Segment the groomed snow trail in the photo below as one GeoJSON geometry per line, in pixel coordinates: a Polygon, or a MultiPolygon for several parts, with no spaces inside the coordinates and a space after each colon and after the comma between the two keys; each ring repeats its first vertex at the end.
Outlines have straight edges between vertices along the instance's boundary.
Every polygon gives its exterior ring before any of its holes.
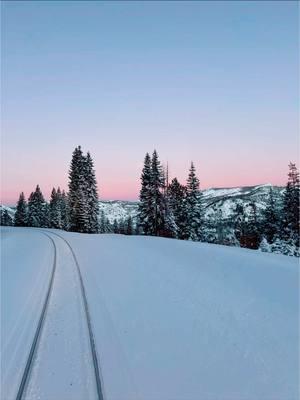
{"type": "Polygon", "coordinates": [[[93,360],[89,339],[89,331],[86,318],[84,300],[82,296],[79,277],[76,264],[71,250],[63,240],[52,234],[47,233],[54,241],[57,253],[57,263],[53,286],[43,327],[36,352],[28,383],[23,397],[28,400],[41,399],[45,400],[62,399],[67,400],[98,399],[93,360]]]}

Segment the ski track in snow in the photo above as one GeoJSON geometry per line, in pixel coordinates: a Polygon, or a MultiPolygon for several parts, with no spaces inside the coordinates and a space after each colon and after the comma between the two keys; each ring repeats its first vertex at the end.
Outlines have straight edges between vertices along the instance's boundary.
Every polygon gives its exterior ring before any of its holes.
{"type": "Polygon", "coordinates": [[[46,400],[61,399],[68,400],[97,399],[94,377],[93,364],[90,351],[89,338],[79,280],[72,253],[63,240],[51,234],[57,249],[57,266],[48,308],[31,373],[25,395],[25,399],[30,400],[41,399],[46,400]]]}
{"type": "MultiPolygon", "coordinates": [[[[295,258],[229,247],[158,238],[115,235],[87,235],[58,231],[44,230],[53,237],[57,247],[57,267],[52,293],[25,398],[29,400],[86,400],[98,398],[85,305],[73,251],[79,263],[91,320],[96,349],[101,361],[101,376],[107,400],[299,400],[299,361],[297,356],[299,348],[299,265],[295,258]]],[[[25,288],[19,284],[18,289],[23,289],[22,299],[26,299],[26,293],[37,289],[35,302],[45,296],[49,267],[46,258],[52,257],[49,246],[36,229],[9,228],[0,230],[8,235],[4,237],[6,266],[4,277],[9,283],[4,299],[12,303],[13,315],[19,316],[19,298],[13,288],[19,282],[12,279],[20,275],[25,288]],[[32,249],[25,264],[36,264],[35,254],[40,257],[45,253],[39,278],[43,278],[40,287],[34,273],[38,268],[28,269],[29,277],[20,267],[19,258],[31,245],[32,249]],[[43,244],[40,249],[34,249],[35,243],[43,244]],[[14,245],[18,254],[14,258],[14,245]]],[[[22,327],[18,322],[13,330],[13,319],[6,311],[4,333],[6,348],[3,360],[15,366],[8,371],[23,371],[24,355],[19,350],[22,344],[28,346],[22,327]],[[14,350],[12,337],[19,340],[18,351],[14,350]]],[[[21,321],[32,321],[33,312],[26,307],[21,321]]],[[[39,316],[39,307],[34,303],[33,309],[39,316]]],[[[4,397],[4,400],[15,400],[15,397],[4,397]]],[[[14,384],[12,372],[10,383],[14,384]]]]}

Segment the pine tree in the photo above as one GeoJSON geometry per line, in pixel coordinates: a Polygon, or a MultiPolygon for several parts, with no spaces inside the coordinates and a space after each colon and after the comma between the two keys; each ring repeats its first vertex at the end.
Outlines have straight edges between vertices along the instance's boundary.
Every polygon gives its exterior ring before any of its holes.
{"type": "Polygon", "coordinates": [[[86,169],[86,160],[83,154],[80,146],[75,148],[73,153],[70,167],[69,176],[68,210],[69,214],[69,230],[77,232],[88,232],[90,219],[88,213],[89,209],[89,205],[87,201],[85,193],[86,187],[85,173],[86,169]]]}
{"type": "Polygon", "coordinates": [[[125,225],[126,225],[124,220],[123,219],[119,221],[119,233],[122,234],[126,234],[126,229],[125,225]]]}
{"type": "Polygon", "coordinates": [[[185,206],[186,192],[186,187],[182,185],[178,182],[177,178],[174,178],[169,186],[168,192],[169,196],[170,206],[173,212],[174,217],[177,228],[177,235],[179,239],[186,239],[185,234],[185,227],[186,221],[185,206]]]}
{"type": "Polygon", "coordinates": [[[262,218],[262,231],[268,242],[268,243],[272,243],[275,236],[279,231],[279,218],[274,197],[274,193],[272,188],[270,188],[268,201],[267,206],[263,213],[262,218]]]}
{"type": "Polygon", "coordinates": [[[16,226],[23,227],[27,226],[27,206],[25,198],[24,193],[22,192],[19,197],[19,199],[17,205],[16,212],[14,218],[14,225],[16,226]]]}
{"type": "Polygon", "coordinates": [[[271,246],[270,244],[265,237],[263,237],[260,244],[259,249],[260,251],[270,253],[271,251],[271,246]]]}
{"type": "Polygon", "coordinates": [[[295,164],[291,163],[289,165],[288,181],[284,195],[283,206],[283,219],[282,224],[281,235],[282,239],[287,240],[292,236],[296,247],[299,247],[299,215],[300,211],[299,202],[300,191],[299,180],[299,172],[297,169],[295,164]]]}
{"type": "Polygon", "coordinates": [[[250,211],[246,221],[244,237],[244,246],[242,247],[245,247],[253,249],[258,249],[260,241],[260,235],[258,225],[258,223],[256,205],[254,202],[249,203],[250,211]]]}
{"type": "Polygon", "coordinates": [[[98,220],[99,206],[97,189],[97,185],[94,168],[93,161],[89,152],[88,152],[86,157],[85,174],[86,193],[88,209],[87,211],[88,215],[88,229],[89,233],[97,233],[99,229],[98,220]]]}
{"type": "Polygon", "coordinates": [[[153,233],[153,230],[150,221],[149,222],[151,211],[151,158],[147,152],[144,161],[144,166],[142,171],[141,180],[140,200],[139,207],[139,211],[138,215],[139,225],[145,235],[149,235],[153,233]]]}
{"type": "Polygon", "coordinates": [[[45,228],[49,228],[50,226],[50,208],[48,203],[46,201],[44,204],[42,218],[41,222],[41,226],[45,228]]]}
{"type": "Polygon", "coordinates": [[[106,218],[106,232],[109,233],[113,233],[113,226],[110,222],[109,218],[106,218]]]}
{"type": "Polygon", "coordinates": [[[99,232],[101,233],[105,233],[107,232],[106,219],[105,215],[103,210],[101,210],[99,220],[99,232]]]}
{"type": "Polygon", "coordinates": [[[128,235],[132,235],[133,233],[133,226],[132,217],[129,215],[126,222],[126,234],[128,235]]]}
{"type": "Polygon", "coordinates": [[[202,195],[199,189],[199,181],[196,175],[196,170],[192,161],[187,182],[186,212],[186,224],[187,238],[188,240],[199,241],[203,240],[204,232],[203,205],[202,207],[202,195]]]}
{"type": "Polygon", "coordinates": [[[281,241],[282,244],[281,249],[282,254],[289,256],[294,256],[296,251],[296,247],[294,242],[293,237],[290,237],[290,239],[284,240],[281,241]]]}
{"type": "Polygon", "coordinates": [[[113,233],[118,234],[119,232],[119,227],[118,223],[116,219],[114,219],[113,224],[113,233]]]}
{"type": "Polygon", "coordinates": [[[278,238],[280,237],[276,237],[274,241],[271,246],[271,251],[276,254],[282,254],[282,241],[278,238]]]}
{"type": "Polygon", "coordinates": [[[62,224],[61,205],[61,193],[59,188],[58,188],[57,192],[55,188],[53,188],[51,193],[49,209],[50,219],[50,226],[51,228],[60,229],[62,228],[62,224]]]}
{"type": "Polygon", "coordinates": [[[3,210],[1,207],[1,214],[0,218],[1,226],[13,226],[13,221],[12,217],[11,217],[6,209],[3,210]]]}
{"type": "Polygon", "coordinates": [[[47,205],[45,201],[42,193],[38,184],[35,191],[36,192],[32,192],[29,198],[28,205],[28,226],[35,227],[48,227],[48,214],[47,216],[48,210],[47,205]]]}
{"type": "Polygon", "coordinates": [[[87,207],[88,209],[87,201],[82,188],[79,188],[77,192],[77,198],[75,203],[73,207],[73,213],[72,218],[73,225],[76,229],[76,232],[82,233],[86,233],[89,232],[87,213],[87,207]]]}
{"type": "Polygon", "coordinates": [[[243,245],[245,233],[245,214],[243,204],[238,203],[236,206],[234,213],[233,221],[234,231],[235,236],[241,247],[245,247],[243,245]]]}
{"type": "Polygon", "coordinates": [[[68,197],[63,189],[61,196],[60,201],[61,218],[62,228],[62,229],[67,230],[69,230],[69,220],[68,201],[68,197]]]}
{"type": "Polygon", "coordinates": [[[162,210],[163,221],[162,225],[162,229],[159,236],[174,238],[176,238],[178,234],[178,229],[172,207],[170,205],[170,200],[168,192],[168,191],[167,187],[163,195],[162,210]]]}
{"type": "Polygon", "coordinates": [[[165,183],[163,171],[155,149],[152,156],[151,165],[151,187],[150,191],[151,197],[151,206],[149,218],[150,228],[150,234],[157,236],[163,235],[165,228],[165,206],[162,191],[165,187],[165,183]]]}

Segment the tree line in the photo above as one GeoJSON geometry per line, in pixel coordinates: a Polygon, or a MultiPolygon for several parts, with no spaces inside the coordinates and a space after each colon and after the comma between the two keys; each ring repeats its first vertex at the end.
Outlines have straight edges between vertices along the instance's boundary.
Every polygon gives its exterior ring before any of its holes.
{"type": "Polygon", "coordinates": [[[290,163],[287,183],[282,201],[277,199],[271,187],[266,208],[259,214],[255,202],[250,202],[246,207],[242,202],[237,204],[233,217],[226,221],[220,216],[211,220],[205,213],[200,186],[193,161],[190,166],[185,186],[175,176],[170,183],[168,169],[163,169],[156,150],[150,155],[146,153],[141,176],[141,186],[139,200],[138,216],[134,223],[131,217],[120,221],[114,220],[112,224],[102,210],[99,214],[98,191],[93,161],[89,151],[85,156],[79,145],[73,152],[69,170],[68,194],[58,188],[52,190],[50,201],[46,202],[39,186],[30,194],[27,203],[23,191],[20,195],[13,220],[5,209],[1,211],[1,225],[8,225],[53,228],[84,233],[111,233],[148,235],[231,245],[290,255],[299,255],[299,173],[295,164],[290,163]]]}
{"type": "Polygon", "coordinates": [[[293,163],[289,164],[288,180],[282,200],[275,199],[273,188],[270,189],[266,207],[262,212],[258,213],[256,203],[250,202],[246,207],[243,203],[237,204],[233,217],[226,221],[220,216],[211,221],[209,217],[205,218],[201,192],[199,182],[193,162],[191,165],[186,185],[182,185],[176,177],[168,184],[168,171],[164,171],[159,162],[157,153],[154,149],[152,157],[147,153],[144,160],[144,165],[141,177],[141,185],[138,223],[141,234],[172,237],[180,239],[232,245],[269,252],[280,253],[299,256],[299,193],[299,172],[293,163]]]}
{"type": "Polygon", "coordinates": [[[1,216],[1,224],[28,227],[54,228],[83,233],[99,233],[98,208],[98,200],[97,185],[92,157],[88,151],[86,155],[82,153],[81,146],[77,146],[73,153],[69,171],[69,190],[67,194],[58,187],[57,189],[53,188],[49,203],[46,202],[38,184],[35,191],[31,193],[27,203],[23,192],[20,194],[13,221],[5,209],[1,216]]]}

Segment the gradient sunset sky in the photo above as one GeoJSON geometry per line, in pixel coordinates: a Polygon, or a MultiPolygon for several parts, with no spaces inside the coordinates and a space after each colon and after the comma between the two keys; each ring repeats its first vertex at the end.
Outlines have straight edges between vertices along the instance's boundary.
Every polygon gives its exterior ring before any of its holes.
{"type": "Polygon", "coordinates": [[[299,82],[298,3],[293,1],[173,2],[73,2],[67,1],[39,2],[3,1],[2,6],[2,135],[1,202],[14,205],[21,190],[28,196],[38,182],[47,198],[54,185],[67,189],[69,163],[74,147],[80,143],[84,151],[90,150],[95,164],[101,199],[138,199],[139,181],[145,153],[156,148],[163,163],[169,163],[171,177],[177,176],[181,182],[185,182],[191,159],[195,163],[202,188],[255,185],[268,182],[279,185],[285,184],[289,160],[297,163],[299,150],[298,135],[298,96],[299,82]]]}

